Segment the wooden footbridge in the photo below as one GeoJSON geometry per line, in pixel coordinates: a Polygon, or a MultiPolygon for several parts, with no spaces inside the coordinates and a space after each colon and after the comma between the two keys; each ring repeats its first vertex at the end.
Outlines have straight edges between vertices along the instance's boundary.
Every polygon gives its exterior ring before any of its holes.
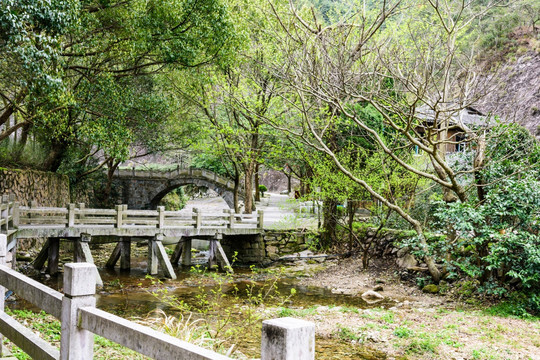
{"type": "MultiPolygon", "coordinates": [[[[148,274],[155,275],[161,270],[166,277],[176,278],[172,265],[191,265],[191,239],[209,240],[210,244],[210,266],[218,265],[224,270],[233,271],[219,242],[223,235],[255,235],[262,232],[264,216],[261,211],[255,214],[237,214],[230,210],[225,210],[221,213],[205,213],[197,209],[186,211],[166,211],[163,206],[153,210],[129,210],[126,205],[118,205],[113,209],[96,209],[86,208],[84,204],[69,204],[66,208],[29,206],[19,206],[13,197],[3,196],[0,205],[0,233],[6,234],[8,238],[7,249],[13,253],[13,262],[16,258],[17,239],[32,238],[48,238],[34,262],[34,268],[41,270],[46,262],[50,274],[58,273],[59,245],[60,239],[72,241],[74,262],[94,262],[88,245],[92,242],[116,242],[117,244],[107,263],[106,267],[113,268],[120,259],[120,269],[125,270],[130,269],[131,249],[131,242],[148,242],[148,274]],[[169,243],[177,243],[170,260],[163,245],[164,239],[169,243]]],[[[98,284],[102,281],[98,275],[98,284]]]]}

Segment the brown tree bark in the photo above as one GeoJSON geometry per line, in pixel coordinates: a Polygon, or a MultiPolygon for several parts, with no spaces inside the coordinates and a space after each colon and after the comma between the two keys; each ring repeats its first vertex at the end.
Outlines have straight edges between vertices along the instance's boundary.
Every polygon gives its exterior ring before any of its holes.
{"type": "Polygon", "coordinates": [[[259,169],[260,165],[258,162],[255,166],[254,180],[255,196],[255,201],[256,201],[260,202],[261,200],[259,188],[259,169]]]}

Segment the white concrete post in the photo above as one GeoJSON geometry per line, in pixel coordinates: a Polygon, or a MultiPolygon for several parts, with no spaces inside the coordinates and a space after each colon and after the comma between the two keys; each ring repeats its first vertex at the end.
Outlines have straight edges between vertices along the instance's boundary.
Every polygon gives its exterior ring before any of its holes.
{"type": "Polygon", "coordinates": [[[115,206],[116,214],[116,222],[115,227],[117,228],[121,228],[123,224],[123,205],[117,205],[115,206]]]}
{"type": "Polygon", "coordinates": [[[69,204],[68,205],[68,222],[67,227],[73,227],[75,224],[75,204],[71,203],[69,204]]]}
{"type": "Polygon", "coordinates": [[[286,317],[282,318],[263,321],[262,330],[261,355],[261,360],[315,360],[315,327],[314,323],[298,319],[286,317]]]}
{"type": "MultiPolygon", "coordinates": [[[[6,263],[7,247],[7,236],[4,234],[0,234],[0,265],[5,265],[6,263]]],[[[6,289],[4,287],[0,286],[0,311],[4,313],[5,299],[4,301],[5,295],[5,291],[6,289]]],[[[4,355],[3,352],[3,336],[4,335],[0,334],[0,356],[4,355]]]]}
{"type": "Polygon", "coordinates": [[[196,208],[193,208],[192,210],[195,215],[195,228],[200,228],[202,223],[202,218],[200,209],[196,208]]]}
{"type": "Polygon", "coordinates": [[[228,219],[227,228],[234,228],[235,216],[234,210],[230,209],[224,209],[224,213],[228,214],[228,219]]]}
{"type": "Polygon", "coordinates": [[[85,212],[85,203],[80,203],[78,204],[79,210],[79,223],[82,224],[84,223],[83,220],[85,217],[84,210],[85,212]]]}
{"type": "MultiPolygon", "coordinates": [[[[6,233],[8,232],[9,228],[9,196],[7,195],[3,195],[2,198],[2,205],[3,203],[5,205],[5,209],[2,209],[1,214],[1,218],[4,219],[4,229],[6,233]]],[[[1,228],[0,231],[2,230],[1,228]]]]}
{"type": "Polygon", "coordinates": [[[259,229],[263,229],[264,225],[264,211],[262,210],[258,210],[258,217],[257,228],[259,229]]]}
{"type": "Polygon", "coordinates": [[[19,202],[14,202],[13,206],[12,219],[12,225],[14,229],[18,229],[19,225],[20,213],[19,209],[20,205],[19,202]]]}
{"type": "Polygon", "coordinates": [[[78,327],[79,322],[78,309],[81,307],[95,307],[96,271],[95,265],[87,263],[71,263],[64,265],[64,291],[65,295],[62,300],[61,329],[60,360],[91,360],[93,357],[93,349],[94,335],[90,332],[78,327]]]}
{"type": "Polygon", "coordinates": [[[163,206],[158,206],[157,210],[158,212],[158,223],[157,228],[162,229],[166,226],[164,225],[165,221],[165,207],[163,206]]]}

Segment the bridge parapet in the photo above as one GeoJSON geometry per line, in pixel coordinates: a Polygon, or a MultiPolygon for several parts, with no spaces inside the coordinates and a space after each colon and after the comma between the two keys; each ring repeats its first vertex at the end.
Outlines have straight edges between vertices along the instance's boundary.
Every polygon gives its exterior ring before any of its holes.
{"type": "Polygon", "coordinates": [[[262,211],[251,214],[237,214],[230,210],[225,210],[221,212],[202,212],[197,209],[176,211],[166,211],[164,207],[160,207],[156,210],[136,210],[128,209],[127,205],[118,205],[113,209],[96,209],[86,208],[84,204],[69,204],[67,208],[45,207],[22,207],[16,206],[18,237],[22,238],[46,236],[53,236],[57,234],[65,234],[62,236],[79,236],[83,233],[94,235],[127,236],[154,236],[160,233],[169,236],[196,234],[213,234],[220,232],[232,235],[237,234],[251,234],[260,233],[264,225],[264,219],[262,211]]]}

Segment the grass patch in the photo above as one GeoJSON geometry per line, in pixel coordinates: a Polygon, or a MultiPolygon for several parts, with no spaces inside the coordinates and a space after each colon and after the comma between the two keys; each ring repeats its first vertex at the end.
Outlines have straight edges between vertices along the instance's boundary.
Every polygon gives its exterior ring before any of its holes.
{"type": "Polygon", "coordinates": [[[362,311],[360,309],[352,307],[348,307],[344,306],[339,309],[339,312],[346,313],[353,313],[358,314],[362,311]]]}
{"type": "Polygon", "coordinates": [[[304,317],[317,314],[317,308],[316,306],[305,309],[299,309],[280,307],[277,310],[277,316],[280,317],[304,317]]]}
{"type": "Polygon", "coordinates": [[[430,339],[413,339],[408,345],[405,350],[406,354],[413,355],[411,354],[421,355],[427,353],[431,353],[435,354],[438,345],[430,339]]]}
{"type": "MultiPolygon", "coordinates": [[[[6,307],[6,313],[25,326],[39,333],[41,337],[55,347],[59,348],[61,333],[61,324],[57,319],[43,311],[35,312],[28,310],[12,310],[6,307]]],[[[114,360],[129,359],[140,360],[148,358],[118,344],[97,335],[94,338],[94,359],[107,359],[114,360]]],[[[4,338],[4,344],[10,344],[12,354],[16,358],[20,360],[29,360],[32,358],[18,347],[10,343],[9,340],[4,338]]]]}
{"type": "Polygon", "coordinates": [[[361,336],[358,334],[353,330],[347,327],[341,326],[343,325],[338,325],[337,334],[338,338],[345,341],[357,341],[361,340],[361,336]]]}
{"type": "Polygon", "coordinates": [[[406,326],[400,326],[394,330],[394,335],[400,338],[409,338],[414,333],[412,329],[410,329],[406,326]]]}
{"type": "Polygon", "coordinates": [[[515,301],[509,300],[511,301],[504,301],[495,305],[489,307],[482,311],[485,312],[483,313],[491,316],[508,317],[536,321],[540,321],[540,316],[534,315],[529,312],[521,301],[515,301]]]}

